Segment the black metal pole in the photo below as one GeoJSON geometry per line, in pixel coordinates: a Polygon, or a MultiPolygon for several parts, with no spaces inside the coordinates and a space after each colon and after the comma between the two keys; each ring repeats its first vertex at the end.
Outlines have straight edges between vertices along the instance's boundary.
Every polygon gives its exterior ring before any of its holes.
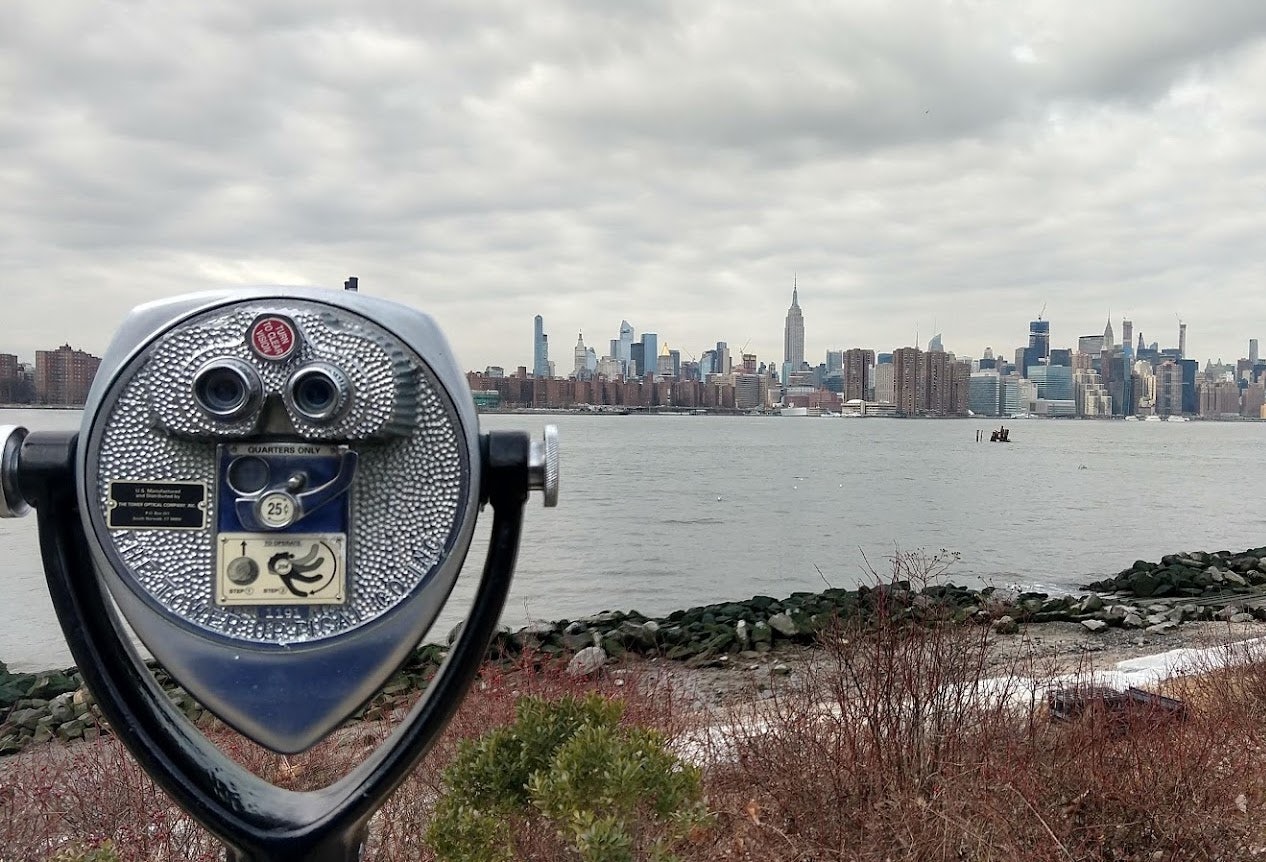
{"type": "Polygon", "coordinates": [[[79,670],[113,730],[147,772],[194,818],[225,844],[230,862],[354,862],[361,857],[369,818],[435,742],[479,668],[497,626],[512,579],[527,492],[528,435],[511,432],[486,436],[484,449],[498,454],[487,462],[484,488],[494,510],[492,538],[470,617],[431,685],[392,738],[343,779],[321,790],[302,793],[277,788],[236,765],[205,738],[170,703],[124,635],[114,608],[97,576],[78,508],[74,468],[77,434],[33,433],[23,442],[19,475],[23,495],[37,508],[41,548],[52,602],[79,670]]]}

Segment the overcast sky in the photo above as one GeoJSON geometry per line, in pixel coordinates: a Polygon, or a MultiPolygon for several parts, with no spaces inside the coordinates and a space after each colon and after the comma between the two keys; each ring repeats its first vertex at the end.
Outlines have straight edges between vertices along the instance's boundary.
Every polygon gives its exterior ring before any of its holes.
{"type": "Polygon", "coordinates": [[[1188,356],[1235,359],[1266,329],[1266,6],[1258,0],[1125,0],[1000,2],[664,2],[336,3],[313,0],[238,3],[5,1],[0,44],[0,351],[22,355],[67,341],[98,354],[129,307],[151,299],[226,285],[274,283],[337,286],[356,273],[365,291],[424,309],[439,319],[465,367],[531,364],[532,315],[542,313],[559,371],[568,371],[578,330],[602,356],[623,318],[690,356],[721,340],[779,362],[793,278],[799,281],[809,359],[819,362],[828,348],[862,346],[884,351],[942,332],[946,350],[978,357],[986,346],[1011,354],[1044,304],[1056,347],[1128,317],[1149,341],[1176,347],[1178,314],[1188,323],[1188,356]]]}

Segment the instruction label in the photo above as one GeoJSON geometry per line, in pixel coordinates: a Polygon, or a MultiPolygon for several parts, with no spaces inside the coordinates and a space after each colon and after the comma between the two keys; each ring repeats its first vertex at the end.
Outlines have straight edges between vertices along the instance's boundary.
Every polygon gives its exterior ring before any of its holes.
{"type": "Polygon", "coordinates": [[[200,530],[206,527],[207,486],[203,483],[146,481],[111,481],[108,486],[107,503],[107,524],[110,529],[157,529],[200,530]]]}
{"type": "Polygon", "coordinates": [[[220,533],[217,538],[216,604],[223,606],[254,605],[328,605],[346,603],[346,535],[341,533],[288,534],[220,533]]]}

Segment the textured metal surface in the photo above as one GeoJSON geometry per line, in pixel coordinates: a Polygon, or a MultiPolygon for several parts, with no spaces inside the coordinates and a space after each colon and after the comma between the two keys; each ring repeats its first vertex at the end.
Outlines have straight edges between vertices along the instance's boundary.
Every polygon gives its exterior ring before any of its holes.
{"type": "Polygon", "coordinates": [[[557,426],[550,424],[545,426],[542,439],[531,443],[529,467],[529,477],[530,487],[534,490],[542,490],[545,507],[557,507],[559,491],[559,436],[557,426]]]}
{"type": "MultiPolygon", "coordinates": [[[[460,529],[470,478],[470,464],[454,409],[418,356],[376,325],[350,312],[333,312],[317,303],[245,302],[203,314],[173,328],[119,373],[97,421],[100,443],[87,455],[96,468],[98,501],[104,516],[109,481],[184,481],[216,475],[216,442],[257,437],[256,416],[221,424],[200,409],[192,395],[192,375],[214,357],[231,357],[254,365],[264,385],[265,411],[277,408],[289,374],[317,359],[343,369],[352,387],[351,404],[333,424],[317,427],[288,410],[292,439],[350,442],[360,456],[360,468],[351,492],[352,543],[349,552],[347,601],[344,605],[308,607],[308,618],[269,618],[253,609],[216,606],[214,531],[114,530],[108,533],[137,590],[172,615],[220,635],[256,643],[291,644],[330,638],[378,617],[415,592],[442,561],[460,529]],[[284,313],[296,323],[303,337],[297,349],[281,362],[258,358],[246,345],[246,330],[263,313],[284,313]]],[[[208,525],[216,524],[218,500],[209,503],[208,525]]]]}

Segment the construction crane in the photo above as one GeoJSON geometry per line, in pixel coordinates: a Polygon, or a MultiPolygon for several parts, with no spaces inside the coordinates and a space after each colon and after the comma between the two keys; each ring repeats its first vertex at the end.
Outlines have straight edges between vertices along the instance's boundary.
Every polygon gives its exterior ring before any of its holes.
{"type": "Polygon", "coordinates": [[[1047,304],[1045,301],[1037,317],[1037,321],[1042,321],[1047,304]]]}

